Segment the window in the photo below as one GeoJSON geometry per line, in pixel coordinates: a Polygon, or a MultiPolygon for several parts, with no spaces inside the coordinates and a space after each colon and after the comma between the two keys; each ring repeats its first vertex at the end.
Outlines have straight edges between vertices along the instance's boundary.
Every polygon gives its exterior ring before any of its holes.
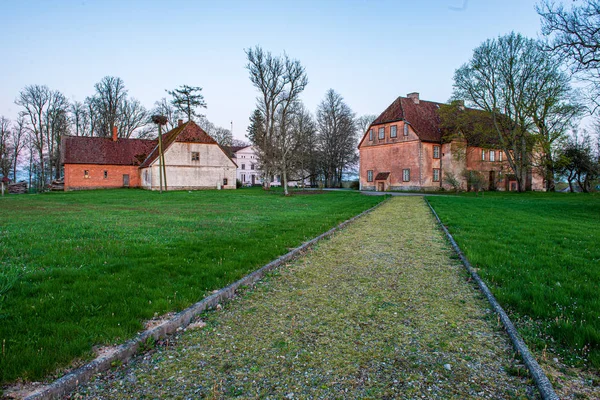
{"type": "Polygon", "coordinates": [[[495,151],[493,150],[492,149],[489,153],[489,161],[495,161],[495,151]]]}
{"type": "Polygon", "coordinates": [[[481,160],[484,161],[486,160],[486,157],[485,150],[482,149],[482,151],[481,160]]]}
{"type": "Polygon", "coordinates": [[[410,169],[403,169],[403,181],[405,182],[409,182],[410,180],[410,169]]]}
{"type": "Polygon", "coordinates": [[[241,174],[241,181],[244,182],[246,181],[246,178],[245,174],[241,174]]]}
{"type": "Polygon", "coordinates": [[[404,126],[404,136],[408,136],[409,131],[408,126],[408,125],[405,121],[404,126]]]}
{"type": "Polygon", "coordinates": [[[373,141],[373,129],[370,129],[369,132],[369,141],[373,141]]]}
{"type": "Polygon", "coordinates": [[[379,128],[379,131],[378,138],[381,140],[385,138],[385,129],[386,128],[383,127],[379,128]]]}
{"type": "Polygon", "coordinates": [[[253,164],[251,164],[251,170],[254,170],[255,169],[255,165],[253,164]]]}
{"type": "Polygon", "coordinates": [[[103,172],[104,179],[107,179],[108,177],[108,172],[109,171],[105,170],[103,172]]]}
{"type": "Polygon", "coordinates": [[[192,152],[191,155],[191,160],[194,161],[199,161],[199,152],[192,152]]]}
{"type": "Polygon", "coordinates": [[[438,168],[434,168],[433,171],[433,181],[435,182],[439,182],[440,180],[440,169],[438,168]]]}
{"type": "Polygon", "coordinates": [[[367,173],[367,181],[369,182],[373,182],[373,170],[368,170],[367,173]]]}
{"type": "Polygon", "coordinates": [[[397,127],[398,126],[394,125],[390,127],[390,137],[393,138],[397,137],[397,127]]]}
{"type": "Polygon", "coordinates": [[[245,164],[241,164],[241,169],[244,170],[245,170],[245,164]]]}
{"type": "Polygon", "coordinates": [[[223,186],[227,186],[228,184],[228,180],[229,179],[225,178],[223,180],[223,186]]]}
{"type": "Polygon", "coordinates": [[[440,157],[440,146],[433,146],[433,158],[435,159],[439,159],[440,157]]]}
{"type": "Polygon", "coordinates": [[[86,179],[90,177],[89,174],[89,170],[84,170],[84,178],[86,178],[86,179]]]}
{"type": "Polygon", "coordinates": [[[500,162],[503,161],[503,153],[504,152],[500,151],[498,153],[498,158],[500,162]]]}

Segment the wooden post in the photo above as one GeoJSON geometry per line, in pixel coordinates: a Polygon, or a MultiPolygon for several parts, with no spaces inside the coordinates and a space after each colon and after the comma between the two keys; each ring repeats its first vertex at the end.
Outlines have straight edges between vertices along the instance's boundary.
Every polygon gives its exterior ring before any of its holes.
{"type": "Polygon", "coordinates": [[[160,193],[162,193],[163,181],[163,161],[162,140],[162,126],[160,123],[158,127],[159,129],[158,141],[159,145],[159,169],[160,193]]]}

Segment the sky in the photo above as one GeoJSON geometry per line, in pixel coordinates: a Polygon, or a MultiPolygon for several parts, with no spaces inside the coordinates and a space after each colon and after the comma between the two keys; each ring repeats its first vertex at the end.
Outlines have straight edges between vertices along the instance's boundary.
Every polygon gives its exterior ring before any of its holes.
{"type": "Polygon", "coordinates": [[[116,0],[1,0],[0,46],[3,61],[0,65],[0,115],[14,119],[21,108],[13,103],[20,90],[27,85],[40,84],[62,92],[71,100],[81,101],[94,93],[94,84],[105,76],[122,77],[130,96],[138,99],[146,108],[152,108],[155,101],[168,96],[166,92],[180,85],[200,86],[208,107],[203,112],[211,122],[226,128],[233,126],[233,137],[244,140],[249,117],[254,109],[258,93],[249,80],[245,50],[258,45],[276,55],[285,54],[300,61],[306,70],[309,83],[301,98],[313,113],[329,88],[338,92],[357,115],[379,114],[399,96],[418,91],[422,99],[445,103],[451,96],[454,71],[471,58],[473,50],[487,39],[515,31],[534,38],[539,37],[540,20],[534,8],[537,0],[280,0],[276,1],[192,0],[116,0]]]}

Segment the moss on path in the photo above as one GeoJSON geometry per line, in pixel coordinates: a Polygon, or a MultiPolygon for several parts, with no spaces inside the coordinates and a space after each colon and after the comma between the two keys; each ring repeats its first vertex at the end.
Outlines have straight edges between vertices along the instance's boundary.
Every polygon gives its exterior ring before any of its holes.
{"type": "Polygon", "coordinates": [[[469,282],[461,264],[454,256],[421,197],[392,198],[373,212],[317,246],[312,252],[292,263],[217,311],[208,312],[202,317],[207,326],[180,334],[176,343],[156,348],[152,353],[91,382],[72,397],[109,398],[377,398],[526,398],[534,393],[531,381],[517,376],[520,369],[508,341],[480,293],[469,282]]]}

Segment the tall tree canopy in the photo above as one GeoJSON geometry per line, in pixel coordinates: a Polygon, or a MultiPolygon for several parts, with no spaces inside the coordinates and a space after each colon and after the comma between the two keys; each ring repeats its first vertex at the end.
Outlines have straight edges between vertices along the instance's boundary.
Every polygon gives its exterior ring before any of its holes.
{"type": "Polygon", "coordinates": [[[171,103],[175,108],[178,111],[187,116],[188,121],[190,121],[197,117],[202,116],[197,111],[198,108],[206,108],[207,106],[203,96],[201,93],[202,89],[201,87],[195,87],[187,85],[181,85],[181,86],[170,91],[167,90],[167,93],[172,96],[171,103]]]}
{"type": "Polygon", "coordinates": [[[494,39],[487,40],[474,51],[472,59],[457,70],[454,76],[454,98],[464,100],[471,106],[483,110],[490,115],[499,144],[507,155],[507,160],[516,177],[519,191],[525,191],[528,185],[528,174],[534,164],[532,156],[534,148],[537,152],[547,152],[557,133],[561,133],[565,126],[556,121],[569,121],[579,113],[579,107],[572,103],[573,98],[568,79],[559,71],[560,63],[550,54],[543,51],[539,42],[513,33],[494,39]]]}

